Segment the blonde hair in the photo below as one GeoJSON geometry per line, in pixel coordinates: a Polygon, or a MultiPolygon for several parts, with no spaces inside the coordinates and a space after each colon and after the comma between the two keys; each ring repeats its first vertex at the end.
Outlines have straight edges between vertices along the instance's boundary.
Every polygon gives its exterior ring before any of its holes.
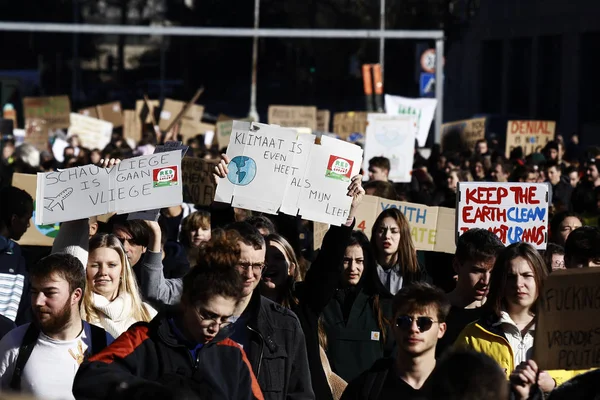
{"type": "MultiPolygon", "coordinates": [[[[108,248],[117,252],[121,262],[121,270],[118,293],[125,293],[130,296],[132,303],[132,317],[137,321],[149,322],[152,318],[142,301],[136,279],[132,268],[127,258],[121,243],[117,237],[111,234],[102,233],[90,238],[89,249],[90,254],[95,250],[99,248],[108,248]]],[[[93,300],[93,285],[87,284],[84,293],[82,311],[82,318],[88,322],[101,321],[100,315],[95,306],[93,300]]]]}

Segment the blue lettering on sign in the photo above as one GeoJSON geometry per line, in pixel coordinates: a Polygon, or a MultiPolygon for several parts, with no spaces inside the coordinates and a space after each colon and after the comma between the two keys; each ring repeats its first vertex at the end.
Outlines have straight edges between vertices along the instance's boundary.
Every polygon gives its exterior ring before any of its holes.
{"type": "Polygon", "coordinates": [[[389,208],[394,208],[399,209],[401,213],[405,215],[409,222],[412,222],[425,224],[426,220],[427,210],[422,208],[410,206],[398,206],[394,204],[387,204],[381,203],[382,211],[383,211],[389,208]]]}
{"type": "Polygon", "coordinates": [[[524,208],[512,207],[507,210],[507,220],[512,222],[521,223],[526,223],[532,221],[543,221],[545,217],[546,213],[546,209],[538,207],[532,208],[524,208]]]}

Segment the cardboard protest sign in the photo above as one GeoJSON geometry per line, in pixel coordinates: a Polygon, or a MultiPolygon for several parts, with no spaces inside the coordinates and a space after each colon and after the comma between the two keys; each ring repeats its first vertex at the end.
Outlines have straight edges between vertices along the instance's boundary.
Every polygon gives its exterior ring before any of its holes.
{"type": "Polygon", "coordinates": [[[413,242],[417,250],[454,253],[455,249],[453,238],[455,218],[453,209],[438,207],[430,207],[419,204],[395,201],[366,195],[357,211],[355,229],[363,231],[367,237],[371,237],[374,223],[380,213],[389,208],[397,208],[404,214],[409,223],[413,242]]]}
{"type": "Polygon", "coordinates": [[[415,117],[417,121],[417,133],[416,137],[420,148],[425,146],[437,104],[437,100],[435,99],[422,98],[416,99],[403,97],[399,96],[385,95],[385,106],[387,114],[394,115],[410,115],[415,117]]]}
{"type": "Polygon", "coordinates": [[[213,176],[214,168],[217,163],[204,160],[199,158],[185,157],[182,161],[183,202],[190,203],[197,205],[208,206],[214,201],[215,185],[213,176]]]}
{"type": "Polygon", "coordinates": [[[118,100],[117,102],[113,102],[97,106],[97,112],[98,116],[97,118],[111,123],[115,128],[122,127],[124,122],[123,118],[123,114],[121,104],[118,100]]]}
{"type": "Polygon", "coordinates": [[[329,224],[326,224],[318,222],[314,222],[313,225],[313,250],[316,250],[321,248],[323,241],[325,235],[329,229],[329,224]]]}
{"type": "Polygon", "coordinates": [[[362,150],[357,146],[324,136],[320,145],[315,144],[315,135],[298,135],[295,130],[262,124],[234,121],[231,140],[228,146],[227,154],[231,160],[228,178],[218,185],[215,200],[230,203],[236,207],[274,214],[279,211],[292,215],[300,214],[304,219],[320,222],[340,225],[345,222],[348,216],[351,200],[346,194],[351,177],[359,172],[362,159],[362,150]]]}
{"type": "Polygon", "coordinates": [[[47,224],[78,219],[115,212],[119,214],[142,210],[147,210],[178,205],[182,204],[181,163],[181,149],[163,153],[127,159],[111,168],[104,169],[91,165],[38,174],[36,198],[41,200],[36,204],[36,224],[47,224]]]}
{"type": "Polygon", "coordinates": [[[37,148],[38,150],[43,151],[48,149],[49,139],[49,130],[47,126],[46,120],[37,118],[29,118],[25,120],[25,141],[30,144],[37,148]]]}
{"type": "MultiPolygon", "coordinates": [[[[35,212],[34,212],[28,229],[18,242],[21,245],[44,246],[52,246],[55,237],[57,236],[60,226],[59,224],[37,225],[35,223],[35,212]]],[[[36,203],[36,194],[37,178],[35,174],[27,174],[15,173],[13,175],[12,186],[25,190],[27,193],[31,195],[34,201],[34,210],[36,203]]]]}
{"type": "Polygon", "coordinates": [[[330,118],[331,114],[329,110],[318,110],[317,113],[317,123],[316,130],[322,132],[329,132],[330,122],[330,118]]]}
{"type": "MultiPolygon", "coordinates": [[[[181,125],[179,133],[184,137],[196,136],[202,132],[201,120],[204,112],[204,107],[200,105],[192,104],[187,111],[181,118],[181,125]]],[[[186,105],[187,103],[170,99],[165,99],[160,115],[158,123],[161,130],[166,131],[171,124],[176,118],[186,105]]]]}
{"type": "MultiPolygon", "coordinates": [[[[145,124],[151,124],[153,116],[157,113],[154,111],[160,107],[160,100],[149,100],[148,105],[150,109],[148,110],[146,115],[143,119],[145,124]]],[[[135,110],[136,114],[142,118],[142,112],[145,107],[144,100],[142,99],[140,100],[136,100],[136,105],[135,110]]]]}
{"type": "Polygon", "coordinates": [[[51,130],[68,128],[70,124],[70,120],[69,116],[71,112],[70,105],[70,101],[68,96],[56,96],[52,97],[27,97],[23,98],[23,104],[25,120],[30,119],[40,119],[45,121],[47,129],[51,130]]]}
{"type": "Polygon", "coordinates": [[[556,123],[553,121],[535,121],[508,121],[507,125],[506,144],[506,153],[507,157],[515,147],[521,146],[525,155],[540,152],[549,141],[554,140],[556,123]]]}
{"type": "Polygon", "coordinates": [[[313,106],[292,106],[270,105],[268,109],[268,124],[278,125],[282,127],[307,127],[314,131],[317,130],[317,108],[313,106]]]}
{"type": "Polygon", "coordinates": [[[454,151],[459,152],[467,150],[473,151],[476,143],[479,140],[485,139],[486,123],[486,118],[478,118],[474,119],[464,120],[442,124],[441,144],[443,151],[454,151]]]}
{"type": "Polygon", "coordinates": [[[369,114],[367,130],[365,140],[363,170],[368,170],[369,162],[373,157],[380,156],[387,157],[390,161],[389,179],[395,182],[410,182],[414,158],[414,143],[416,132],[416,122],[414,118],[409,116],[392,116],[384,114],[369,114]]]}
{"type": "Polygon", "coordinates": [[[123,135],[125,139],[131,138],[136,144],[140,141],[142,137],[142,125],[141,120],[138,114],[133,110],[124,110],[123,113],[124,124],[123,127],[123,135]]]}
{"type": "Polygon", "coordinates": [[[342,139],[347,139],[351,134],[355,133],[366,134],[367,120],[367,112],[356,112],[353,111],[349,112],[334,113],[333,128],[333,132],[338,135],[342,139]]]}
{"type": "Polygon", "coordinates": [[[77,112],[82,115],[94,118],[99,118],[98,115],[98,111],[96,107],[90,107],[82,109],[81,109],[77,112]]]}
{"type": "Polygon", "coordinates": [[[509,183],[487,182],[459,182],[458,189],[456,219],[456,238],[471,228],[484,228],[497,235],[506,246],[516,242],[526,242],[541,250],[546,248],[549,218],[548,214],[549,194],[549,187],[547,183],[509,183]]]}
{"type": "Polygon", "coordinates": [[[68,130],[68,136],[78,135],[81,145],[89,149],[103,149],[110,143],[113,127],[112,123],[89,117],[75,113],[71,113],[71,125],[68,130]]]}
{"type": "Polygon", "coordinates": [[[533,356],[540,370],[582,370],[600,367],[600,268],[582,268],[555,271],[546,278],[543,289],[539,294],[533,356]]]}

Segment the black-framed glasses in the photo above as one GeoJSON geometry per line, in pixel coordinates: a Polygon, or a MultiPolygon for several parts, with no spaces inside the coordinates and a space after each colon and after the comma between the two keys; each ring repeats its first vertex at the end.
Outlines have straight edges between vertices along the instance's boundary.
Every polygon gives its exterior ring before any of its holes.
{"type": "Polygon", "coordinates": [[[430,330],[434,323],[438,322],[429,317],[424,316],[420,316],[415,318],[407,315],[402,315],[404,316],[399,316],[396,320],[396,326],[402,329],[407,330],[411,329],[414,321],[416,320],[417,326],[421,333],[430,330]]]}
{"type": "Polygon", "coordinates": [[[217,325],[220,329],[224,329],[229,327],[232,326],[233,322],[229,319],[222,321],[217,320],[221,317],[215,317],[205,316],[203,311],[196,307],[196,311],[201,321],[205,323],[210,327],[211,326],[217,325]]]}
{"type": "Polygon", "coordinates": [[[254,263],[244,262],[240,262],[237,264],[238,268],[239,268],[245,272],[252,268],[252,270],[256,273],[261,273],[267,264],[263,263],[254,263]]]}

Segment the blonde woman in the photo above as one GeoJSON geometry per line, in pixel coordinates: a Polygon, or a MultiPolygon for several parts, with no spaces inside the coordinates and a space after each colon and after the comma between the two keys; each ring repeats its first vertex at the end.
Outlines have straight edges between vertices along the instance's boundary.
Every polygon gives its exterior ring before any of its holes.
{"type": "Polygon", "coordinates": [[[89,243],[89,253],[86,272],[87,278],[86,290],[84,294],[82,316],[88,322],[102,327],[114,337],[116,338],[133,324],[140,321],[148,322],[158,313],[152,307],[142,301],[133,271],[128,261],[120,241],[114,235],[100,234],[93,237],[89,243]]]}

